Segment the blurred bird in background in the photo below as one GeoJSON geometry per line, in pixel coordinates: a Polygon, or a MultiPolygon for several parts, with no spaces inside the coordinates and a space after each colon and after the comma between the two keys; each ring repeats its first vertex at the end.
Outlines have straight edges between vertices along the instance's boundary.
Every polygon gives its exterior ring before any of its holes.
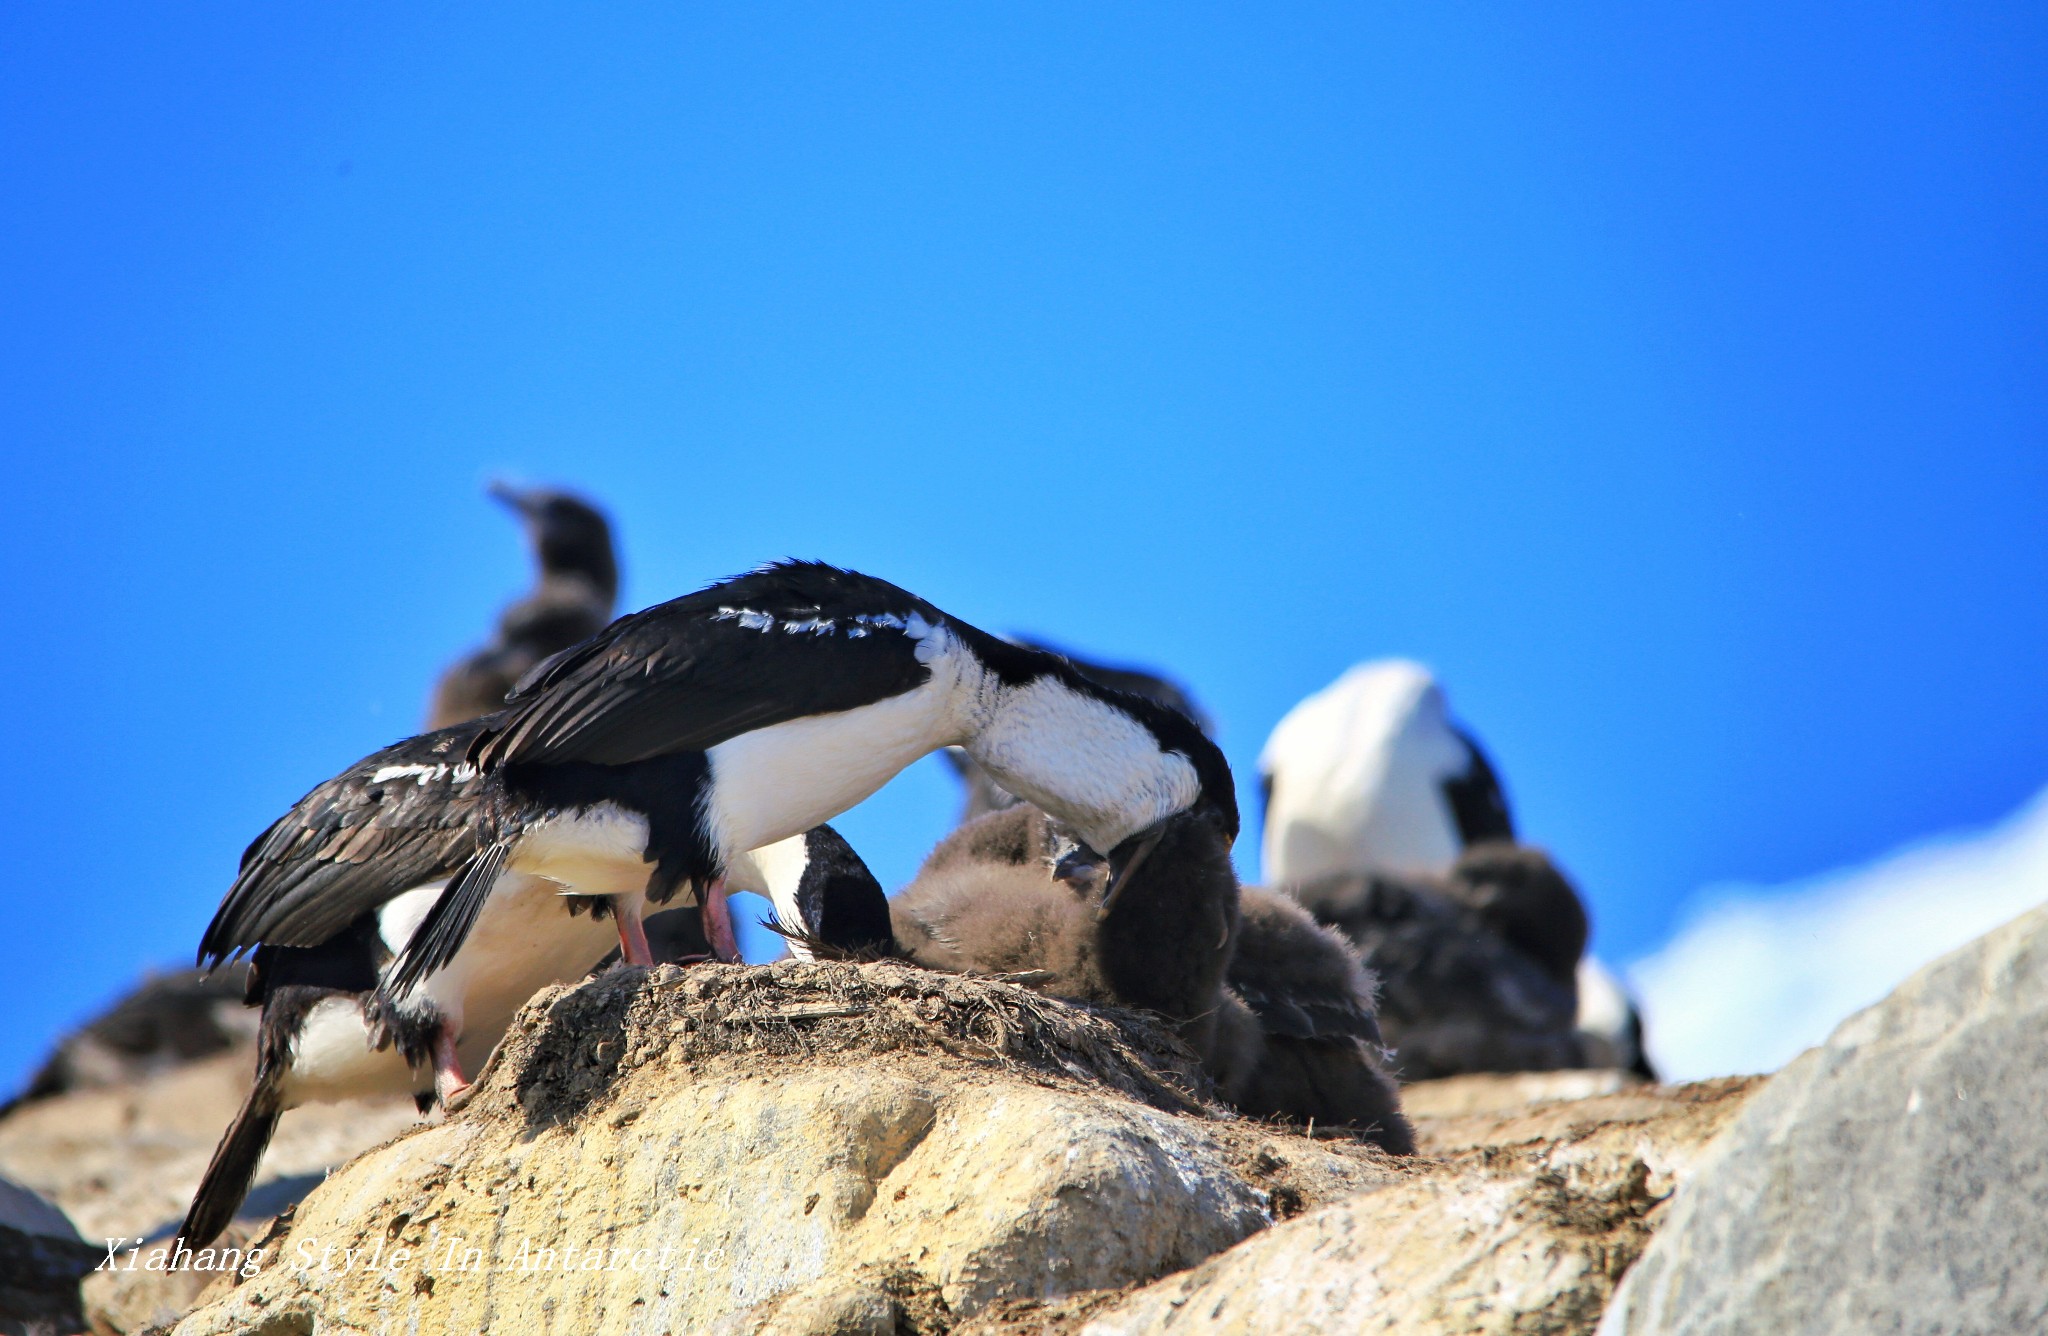
{"type": "Polygon", "coordinates": [[[1395,659],[1360,664],[1299,704],[1275,727],[1259,761],[1266,806],[1263,852],[1266,877],[1349,937],[1382,980],[1381,1019],[1404,1080],[1468,1073],[1608,1065],[1655,1079],[1642,1050],[1641,1019],[1611,974],[1583,955],[1590,927],[1580,897],[1546,852],[1519,843],[1503,785],[1476,737],[1452,720],[1441,686],[1421,664],[1395,659]]]}
{"type": "Polygon", "coordinates": [[[503,707],[510,689],[540,661],[597,633],[611,621],[619,586],[619,571],[611,526],[602,510],[571,492],[546,488],[517,488],[501,482],[491,485],[489,494],[519,514],[538,567],[534,589],[502,611],[491,641],[447,669],[434,689],[425,726],[428,731],[456,724],[503,707]]]}

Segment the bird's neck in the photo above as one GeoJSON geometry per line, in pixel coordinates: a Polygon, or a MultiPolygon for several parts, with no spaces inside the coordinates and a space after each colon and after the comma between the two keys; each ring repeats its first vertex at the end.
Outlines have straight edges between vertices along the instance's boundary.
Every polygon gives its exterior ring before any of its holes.
{"type": "Polygon", "coordinates": [[[1142,723],[1109,703],[1050,675],[1015,684],[999,684],[983,694],[987,704],[976,732],[962,747],[1005,789],[1061,819],[1094,848],[1109,849],[1161,819],[1192,806],[1202,791],[1199,777],[1187,757],[1166,750],[1142,723]]]}

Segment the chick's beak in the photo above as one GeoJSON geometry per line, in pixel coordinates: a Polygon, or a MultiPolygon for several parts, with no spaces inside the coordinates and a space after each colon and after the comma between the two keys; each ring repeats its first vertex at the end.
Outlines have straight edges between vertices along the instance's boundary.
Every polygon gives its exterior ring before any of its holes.
{"type": "Polygon", "coordinates": [[[1060,858],[1053,868],[1053,876],[1079,894],[1090,890],[1098,880],[1106,877],[1106,860],[1085,845],[1079,845],[1060,858]]]}

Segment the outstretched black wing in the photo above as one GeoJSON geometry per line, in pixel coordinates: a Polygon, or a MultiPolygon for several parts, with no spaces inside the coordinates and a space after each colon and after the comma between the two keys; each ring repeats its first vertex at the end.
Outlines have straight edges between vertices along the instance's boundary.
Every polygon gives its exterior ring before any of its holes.
{"type": "Polygon", "coordinates": [[[505,763],[584,762],[617,766],[684,751],[706,750],[741,733],[806,716],[847,710],[905,692],[927,680],[930,671],[916,659],[915,628],[938,625],[943,616],[929,604],[886,582],[817,563],[782,563],[619,619],[593,638],[540,664],[515,688],[506,711],[471,742],[466,755],[487,771],[505,763]]]}
{"type": "Polygon", "coordinates": [[[265,943],[278,946],[316,946],[401,892],[453,875],[476,853],[475,826],[481,813],[483,786],[474,767],[463,761],[466,746],[497,716],[488,717],[412,738],[376,753],[311,791],[246,849],[239,872],[202,939],[198,961],[211,966],[265,943]]]}

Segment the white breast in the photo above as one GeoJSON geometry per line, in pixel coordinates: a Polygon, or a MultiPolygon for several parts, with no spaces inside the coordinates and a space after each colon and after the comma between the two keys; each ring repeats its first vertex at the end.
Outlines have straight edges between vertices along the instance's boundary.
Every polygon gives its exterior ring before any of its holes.
{"type": "MultiPolygon", "coordinates": [[[[557,882],[510,870],[497,879],[455,959],[397,1000],[404,1007],[428,1006],[458,1027],[458,1054],[467,1074],[474,1077],[521,1007],[544,986],[579,981],[618,943],[615,924],[586,914],[571,916],[557,882]]],[[[358,998],[338,995],[317,1001],[303,1021],[283,1087],[287,1106],[427,1088],[429,1078],[413,1073],[394,1045],[376,1051],[358,998]]],[[[402,951],[447,883],[437,882],[396,895],[377,911],[380,935],[394,955],[402,951]]]]}
{"type": "MultiPolygon", "coordinates": [[[[427,1005],[458,1028],[458,1053],[466,1072],[473,1077],[520,1008],[542,987],[581,980],[617,943],[617,927],[608,919],[569,914],[563,887],[552,880],[508,870],[495,881],[477,918],[453,960],[398,999],[401,1006],[427,1005]]],[[[379,911],[380,931],[395,955],[403,949],[445,883],[435,883],[396,896],[379,911]]]]}
{"type": "Polygon", "coordinates": [[[1328,876],[1377,872],[1437,874],[1450,868],[1462,846],[1442,782],[1470,767],[1470,751],[1450,726],[1441,690],[1425,667],[1406,661],[1384,661],[1357,666],[1326,689],[1301,701],[1275,728],[1261,757],[1261,769],[1272,782],[1264,835],[1264,877],[1273,884],[1303,884],[1328,876]]]}
{"type": "Polygon", "coordinates": [[[941,747],[962,741],[973,726],[974,697],[980,681],[980,667],[946,627],[930,628],[918,640],[918,656],[931,671],[930,679],[912,690],[851,710],[810,716],[748,732],[708,750],[713,780],[705,812],[708,830],[726,860],[802,833],[864,800],[913,761],[941,747]]]}
{"type": "Polygon", "coordinates": [[[1003,689],[983,728],[963,748],[1007,789],[1069,823],[1095,850],[1105,853],[1162,818],[1191,806],[1201,792],[1198,775],[1189,759],[1163,750],[1151,732],[1127,713],[1051,678],[1039,678],[1019,687],[1003,689]]]}
{"type": "Polygon", "coordinates": [[[589,914],[570,915],[560,887],[548,880],[510,871],[499,878],[460,951],[447,968],[424,981],[420,990],[459,1022],[458,1054],[468,1075],[473,1078],[518,1011],[540,988],[579,981],[618,944],[616,924],[589,914]]]}
{"type": "Polygon", "coordinates": [[[644,858],[648,835],[647,818],[607,802],[587,808],[565,811],[529,826],[520,836],[507,862],[511,870],[558,883],[560,887],[587,895],[627,895],[644,892],[653,867],[644,858]]]}
{"type": "Polygon", "coordinates": [[[293,1049],[293,1059],[281,1086],[286,1108],[309,1102],[326,1102],[384,1094],[410,1093],[421,1084],[394,1046],[376,1051],[357,997],[335,995],[316,1002],[307,1013],[293,1049]]]}

